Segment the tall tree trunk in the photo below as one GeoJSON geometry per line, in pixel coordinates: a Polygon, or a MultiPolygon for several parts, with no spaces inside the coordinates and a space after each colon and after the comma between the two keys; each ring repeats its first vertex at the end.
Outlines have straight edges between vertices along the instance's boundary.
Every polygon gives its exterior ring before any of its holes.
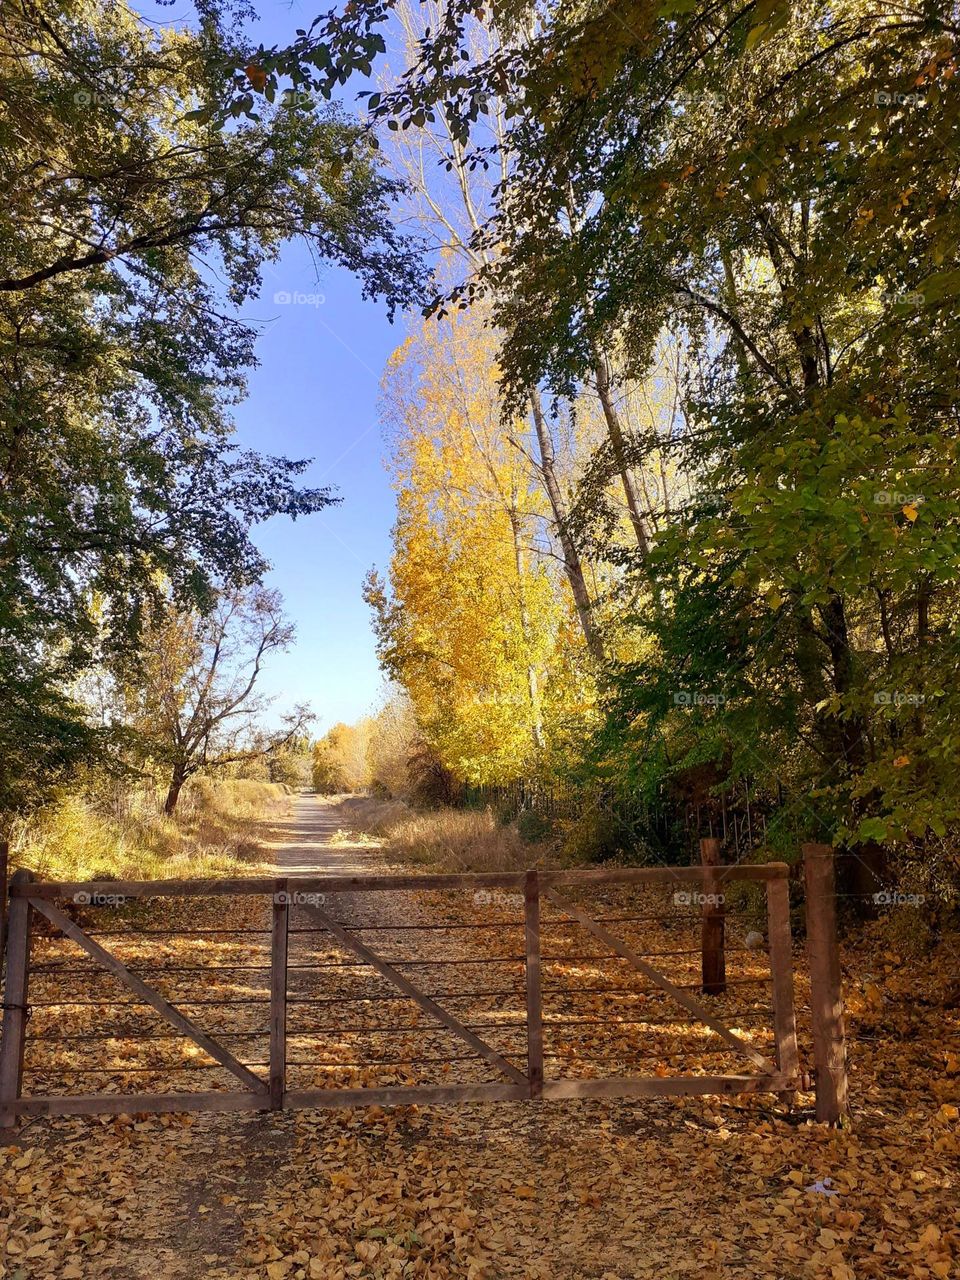
{"type": "MultiPolygon", "coordinates": [[[[739,299],[733,263],[728,249],[724,249],[721,254],[726,290],[725,307],[738,322],[741,320],[739,299]]],[[[741,381],[748,386],[751,375],[751,368],[746,349],[740,337],[735,331],[730,334],[741,381]]]]}
{"type": "Polygon", "coordinates": [[[611,385],[609,361],[604,353],[596,352],[594,366],[598,392],[616,465],[621,481],[634,534],[643,559],[646,560],[649,554],[649,538],[644,524],[635,484],[627,461],[625,436],[614,399],[611,385]]]}
{"type": "Polygon", "coordinates": [[[533,662],[529,660],[532,644],[532,630],[528,604],[524,587],[524,567],[520,533],[520,528],[515,509],[510,508],[509,515],[514,546],[517,581],[518,604],[522,633],[528,656],[526,667],[528,693],[531,709],[531,731],[534,748],[538,751],[544,747],[544,738],[538,673],[533,662]]]}
{"type": "Polygon", "coordinates": [[[572,592],[578,618],[589,652],[596,661],[602,662],[604,658],[603,644],[593,620],[592,604],[586,582],[581,557],[569,530],[568,515],[556,474],[555,452],[552,438],[544,416],[538,391],[530,394],[530,401],[540,456],[540,469],[563,556],[564,569],[572,592]]]}
{"type": "Polygon", "coordinates": [[[187,771],[179,761],[173,768],[164,807],[164,813],[168,816],[172,815],[176,808],[182,788],[187,778],[187,771]]]}
{"type": "MultiPolygon", "coordinates": [[[[843,598],[836,592],[831,590],[830,598],[819,610],[826,634],[827,645],[831,658],[831,676],[835,693],[844,698],[853,690],[855,678],[854,657],[849,635],[843,598]]],[[[883,886],[887,863],[885,849],[871,840],[861,845],[839,867],[841,889],[859,896],[860,911],[868,908],[869,898],[883,886]]],[[[865,715],[857,710],[839,721],[838,736],[839,750],[837,762],[845,778],[853,778],[862,773],[869,759],[868,738],[869,723],[865,715]]],[[[854,812],[859,818],[869,811],[877,795],[870,793],[854,801],[854,812]]]]}

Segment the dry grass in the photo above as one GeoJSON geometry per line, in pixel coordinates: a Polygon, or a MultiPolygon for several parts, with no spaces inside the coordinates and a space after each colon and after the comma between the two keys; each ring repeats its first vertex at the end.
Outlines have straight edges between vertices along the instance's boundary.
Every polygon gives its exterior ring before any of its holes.
{"type": "Polygon", "coordinates": [[[10,857],[14,867],[27,867],[42,879],[145,879],[224,876],[250,872],[259,855],[258,835],[261,822],[286,810],[289,802],[287,791],[279,785],[256,781],[197,779],[185,788],[174,818],[163,816],[160,796],[151,790],[128,793],[110,807],[74,793],[66,793],[14,831],[10,857]]]}
{"type": "Polygon", "coordinates": [[[482,811],[450,809],[421,812],[414,811],[401,801],[360,798],[347,802],[353,838],[364,835],[377,837],[385,843],[389,852],[404,861],[452,872],[480,872],[513,871],[546,864],[551,852],[548,846],[524,841],[513,824],[503,825],[489,809],[482,811]]]}

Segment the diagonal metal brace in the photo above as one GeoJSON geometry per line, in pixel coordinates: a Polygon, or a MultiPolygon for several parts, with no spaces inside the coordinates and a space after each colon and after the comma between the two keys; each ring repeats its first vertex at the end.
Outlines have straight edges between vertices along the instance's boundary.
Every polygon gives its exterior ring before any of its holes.
{"type": "Polygon", "coordinates": [[[249,1088],[258,1094],[268,1092],[267,1083],[241,1063],[127,968],[123,963],[90,937],[64,913],[52,903],[40,898],[31,900],[31,905],[103,967],[113,974],[168,1022],[193,1041],[226,1069],[234,1074],[249,1088]]]}
{"type": "Polygon", "coordinates": [[[760,1053],[720,1022],[694,998],[673,984],[657,970],[647,963],[630,948],[579,908],[562,899],[552,889],[545,889],[545,896],[556,907],[574,918],[592,935],[609,946],[657,986],[735,1049],[748,1057],[759,1067],[774,1076],[777,1072],[776,1065],[760,1053]]]}
{"type": "Polygon", "coordinates": [[[422,992],[389,963],[383,960],[353,936],[320,907],[312,905],[301,908],[318,921],[343,945],[379,972],[413,1000],[420,1008],[429,1013],[473,1048],[475,1052],[517,1084],[527,1085],[527,1076],[474,1033],[422,992]]]}

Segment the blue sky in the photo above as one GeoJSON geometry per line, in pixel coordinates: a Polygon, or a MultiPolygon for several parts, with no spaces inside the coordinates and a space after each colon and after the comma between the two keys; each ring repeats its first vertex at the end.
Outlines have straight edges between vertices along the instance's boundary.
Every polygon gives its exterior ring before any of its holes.
{"type": "MultiPolygon", "coordinates": [[[[287,654],[274,655],[262,678],[262,689],[275,698],[275,711],[308,701],[318,716],[313,732],[320,734],[339,720],[352,721],[372,708],[382,687],[368,611],[361,598],[362,579],[371,567],[387,568],[394,511],[393,496],[381,460],[384,452],[377,410],[379,379],[387,358],[404,336],[403,320],[388,324],[385,305],[362,300],[358,281],[346,270],[327,268],[319,278],[304,245],[286,245],[279,263],[266,265],[261,300],[244,308],[243,317],[265,324],[257,349],[260,366],[250,373],[248,399],[235,410],[238,446],[314,461],[304,478],[304,484],[336,486],[343,501],[320,514],[294,522],[277,519],[254,530],[254,540],[274,566],[266,583],[283,593],[287,613],[297,626],[296,646],[287,654]],[[321,295],[322,302],[274,303],[275,293],[321,295]]],[[[254,0],[261,19],[250,27],[254,41],[267,45],[292,42],[296,30],[330,7],[321,0],[254,0]]],[[[171,11],[145,0],[140,11],[160,24],[192,20],[190,8],[171,11]]],[[[341,97],[344,108],[354,112],[360,80],[341,97]]]]}
{"type": "Polygon", "coordinates": [[[254,539],[273,565],[267,584],[280,590],[298,633],[295,647],[287,654],[274,656],[263,678],[263,688],[277,698],[277,708],[308,700],[317,713],[320,732],[339,720],[352,721],[372,707],[381,683],[367,608],[360,597],[363,578],[372,565],[387,568],[394,499],[382,462],[383,444],[377,413],[379,378],[388,356],[402,338],[402,321],[389,325],[383,305],[363,301],[357,281],[343,269],[328,269],[318,282],[313,264],[303,246],[288,246],[280,262],[268,269],[260,303],[245,314],[270,322],[258,344],[260,367],[251,373],[249,398],[236,411],[239,444],[267,452],[314,459],[304,482],[337,487],[342,504],[296,522],[277,519],[255,530],[254,539]],[[322,302],[273,303],[277,292],[317,296],[322,302]]]}

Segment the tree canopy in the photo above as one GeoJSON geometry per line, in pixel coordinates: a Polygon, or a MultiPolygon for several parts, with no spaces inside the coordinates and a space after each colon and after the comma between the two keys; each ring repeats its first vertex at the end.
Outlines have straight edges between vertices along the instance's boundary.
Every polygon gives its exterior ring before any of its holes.
{"type": "Polygon", "coordinates": [[[384,297],[390,310],[419,287],[421,264],[388,215],[398,185],[379,171],[372,148],[338,110],[298,94],[228,128],[200,119],[206,89],[229,63],[239,37],[212,9],[202,8],[198,25],[156,29],[123,4],[63,4],[17,0],[0,17],[0,143],[4,162],[0,185],[0,561],[0,622],[6,695],[0,746],[37,766],[19,773],[24,798],[32,772],[38,784],[96,746],[91,727],[70,693],[75,679],[98,660],[126,666],[136,660],[145,604],[168,588],[177,602],[205,607],[215,587],[256,583],[266,567],[249,530],[274,515],[305,516],[334,500],[329,490],[302,487],[306,461],[256,455],[232,446],[231,406],[244,394],[246,372],[254,363],[256,330],[239,311],[260,289],[262,267],[293,237],[304,239],[319,262],[339,263],[356,271],[367,295],[384,297]]]}

